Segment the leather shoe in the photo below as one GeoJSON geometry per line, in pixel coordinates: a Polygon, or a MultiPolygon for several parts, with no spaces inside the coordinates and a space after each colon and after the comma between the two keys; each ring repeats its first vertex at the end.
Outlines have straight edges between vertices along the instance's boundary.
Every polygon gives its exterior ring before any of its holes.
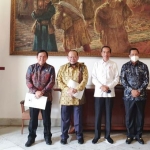
{"type": "Polygon", "coordinates": [[[85,139],[82,138],[78,139],[78,143],[81,144],[85,143],[84,142],[84,140],[85,139]]]}
{"type": "Polygon", "coordinates": [[[129,136],[126,140],[126,144],[130,144],[133,140],[133,138],[129,138],[129,136]]]}
{"type": "Polygon", "coordinates": [[[48,138],[46,138],[45,141],[47,145],[51,145],[52,144],[52,140],[48,138]]]}
{"type": "Polygon", "coordinates": [[[35,141],[35,139],[28,139],[28,140],[25,144],[26,147],[30,147],[35,141]]]}
{"type": "Polygon", "coordinates": [[[114,142],[112,138],[108,137],[107,139],[106,137],[106,141],[111,144],[115,143],[114,142]]]}
{"type": "Polygon", "coordinates": [[[141,138],[136,138],[136,139],[140,144],[144,144],[144,140],[141,138]]]}
{"type": "Polygon", "coordinates": [[[99,138],[94,138],[92,141],[93,144],[96,144],[98,142],[99,138]]]}
{"type": "Polygon", "coordinates": [[[67,144],[67,139],[61,139],[60,143],[64,145],[67,144]]]}

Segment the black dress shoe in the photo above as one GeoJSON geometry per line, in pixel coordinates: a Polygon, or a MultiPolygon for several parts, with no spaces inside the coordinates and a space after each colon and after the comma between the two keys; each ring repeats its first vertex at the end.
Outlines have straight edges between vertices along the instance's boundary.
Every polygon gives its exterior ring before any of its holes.
{"type": "Polygon", "coordinates": [[[129,138],[129,136],[126,140],[126,144],[130,144],[133,140],[133,138],[129,138]]]}
{"type": "Polygon", "coordinates": [[[45,141],[47,145],[51,145],[52,144],[52,140],[50,138],[46,138],[45,141]]]}
{"type": "Polygon", "coordinates": [[[28,140],[25,144],[26,147],[30,147],[35,141],[35,139],[28,139],[28,140]]]}
{"type": "Polygon", "coordinates": [[[64,145],[67,144],[67,139],[61,139],[60,143],[64,145]]]}
{"type": "Polygon", "coordinates": [[[85,139],[82,138],[78,139],[78,143],[81,144],[85,143],[84,142],[84,140],[85,139]]]}
{"type": "Polygon", "coordinates": [[[141,138],[136,138],[136,139],[140,144],[144,144],[144,140],[141,138]]]}
{"type": "Polygon", "coordinates": [[[111,144],[115,143],[114,142],[112,138],[108,137],[107,139],[106,137],[106,141],[111,144]]]}
{"type": "Polygon", "coordinates": [[[93,144],[96,144],[98,142],[99,138],[94,138],[92,141],[93,144]]]}

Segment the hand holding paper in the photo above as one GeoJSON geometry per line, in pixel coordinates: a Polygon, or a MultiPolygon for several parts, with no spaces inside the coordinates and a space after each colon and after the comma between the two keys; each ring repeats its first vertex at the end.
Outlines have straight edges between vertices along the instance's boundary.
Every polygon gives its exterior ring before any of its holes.
{"type": "MultiPolygon", "coordinates": [[[[67,85],[68,87],[76,89],[76,87],[80,84],[70,79],[67,85]]],[[[72,95],[76,98],[81,99],[83,95],[84,90],[80,91],[79,91],[72,95]]]]}
{"type": "Polygon", "coordinates": [[[25,102],[24,106],[30,107],[37,108],[45,110],[46,103],[47,101],[47,97],[43,96],[37,99],[35,96],[35,94],[27,93],[26,92],[25,102]]]}

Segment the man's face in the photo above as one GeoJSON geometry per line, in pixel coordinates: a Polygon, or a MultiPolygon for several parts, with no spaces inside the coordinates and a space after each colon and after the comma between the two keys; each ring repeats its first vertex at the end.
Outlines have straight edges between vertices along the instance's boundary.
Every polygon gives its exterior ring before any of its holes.
{"type": "Polygon", "coordinates": [[[138,52],[136,51],[138,50],[131,50],[129,57],[131,58],[133,56],[139,56],[138,52]]]}
{"type": "Polygon", "coordinates": [[[38,54],[37,59],[38,62],[41,66],[45,64],[47,59],[48,59],[46,53],[44,52],[42,52],[38,54]]]}
{"type": "Polygon", "coordinates": [[[131,59],[132,63],[136,63],[137,62],[139,58],[139,54],[137,50],[131,50],[129,57],[131,59]]]}
{"type": "Polygon", "coordinates": [[[106,47],[104,47],[101,53],[101,57],[102,56],[104,61],[108,61],[111,54],[110,51],[110,49],[106,47]]]}
{"type": "Polygon", "coordinates": [[[74,64],[78,61],[79,57],[78,57],[76,52],[72,51],[71,50],[68,54],[68,62],[69,60],[70,64],[74,64]]]}

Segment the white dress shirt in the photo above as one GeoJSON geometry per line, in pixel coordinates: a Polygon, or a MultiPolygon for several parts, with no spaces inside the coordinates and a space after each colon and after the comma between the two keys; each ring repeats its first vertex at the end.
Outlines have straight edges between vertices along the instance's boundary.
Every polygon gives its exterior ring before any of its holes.
{"type": "Polygon", "coordinates": [[[96,62],[94,65],[92,73],[92,82],[95,86],[94,98],[95,97],[115,97],[115,93],[114,88],[119,82],[119,75],[118,68],[116,63],[110,60],[109,60],[106,62],[105,63],[102,59],[101,61],[96,62]],[[103,92],[101,89],[101,86],[104,85],[108,86],[111,91],[110,93],[103,92]]]}

